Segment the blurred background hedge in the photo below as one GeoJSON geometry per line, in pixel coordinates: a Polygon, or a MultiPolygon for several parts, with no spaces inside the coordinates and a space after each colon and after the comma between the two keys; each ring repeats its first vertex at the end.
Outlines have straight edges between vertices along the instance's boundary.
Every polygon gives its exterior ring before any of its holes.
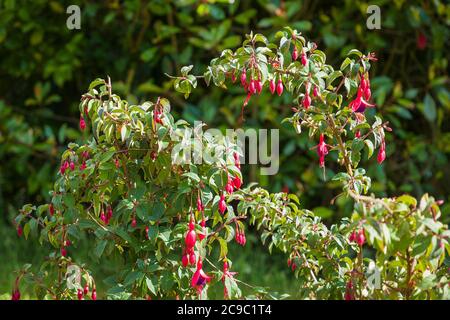
{"type": "MultiPolygon", "coordinates": [[[[450,152],[450,103],[448,87],[449,34],[450,6],[439,0],[429,1],[322,1],[294,0],[224,1],[164,0],[96,1],[0,0],[0,238],[0,298],[10,291],[14,271],[26,262],[36,261],[44,257],[46,249],[31,241],[18,240],[11,220],[23,203],[43,203],[49,199],[48,193],[57,170],[60,154],[69,141],[82,139],[78,126],[80,96],[93,78],[111,76],[115,92],[132,102],[140,102],[164,95],[172,101],[175,114],[190,121],[200,119],[212,127],[226,128],[237,127],[242,103],[245,97],[242,89],[223,90],[215,87],[207,88],[203,82],[187,101],[172,89],[170,80],[164,73],[175,75],[182,65],[194,64],[194,72],[201,73],[209,61],[224,49],[237,47],[250,30],[273,37],[276,31],[287,25],[297,29],[323,49],[336,67],[350,48],[376,52],[379,59],[371,71],[371,81],[377,109],[395,130],[387,138],[387,159],[381,167],[374,160],[366,164],[373,179],[373,191],[379,195],[397,195],[407,192],[417,196],[427,192],[447,201],[443,208],[444,222],[449,223],[450,167],[448,163],[450,152]],[[81,7],[81,30],[69,30],[66,26],[66,7],[75,3],[81,7]],[[381,8],[381,30],[370,30],[366,28],[367,6],[376,4],[381,8]]],[[[329,203],[339,190],[329,179],[324,182],[314,152],[307,150],[315,143],[297,135],[287,126],[280,125],[281,120],[290,114],[292,103],[287,96],[274,98],[266,93],[252,100],[246,110],[245,127],[280,129],[280,172],[274,176],[260,176],[258,166],[245,166],[245,182],[255,181],[272,191],[289,191],[299,195],[303,206],[312,209],[330,224],[351,213],[353,203],[341,197],[333,206],[329,203]]],[[[265,250],[252,235],[244,251],[235,260],[242,280],[296,295],[298,289],[281,255],[259,254],[265,250]]],[[[107,264],[94,264],[94,272],[100,279],[117,268],[117,261],[107,264]]],[[[90,260],[87,240],[69,253],[80,261],[90,260]]],[[[335,167],[331,164],[326,173],[328,178],[334,175],[335,167]]]]}

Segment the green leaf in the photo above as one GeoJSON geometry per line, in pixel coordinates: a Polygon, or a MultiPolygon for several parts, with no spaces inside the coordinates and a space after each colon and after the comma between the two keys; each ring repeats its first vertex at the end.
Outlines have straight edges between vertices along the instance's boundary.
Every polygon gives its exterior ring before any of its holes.
{"type": "Polygon", "coordinates": [[[145,279],[147,287],[152,294],[155,295],[156,295],[156,289],[154,283],[157,283],[157,281],[155,277],[152,277],[152,279],[148,277],[145,278],[147,279],[145,279]]]}
{"type": "Polygon", "coordinates": [[[100,258],[102,255],[104,251],[107,244],[107,240],[102,240],[98,242],[94,250],[94,253],[97,258],[100,258]]]}
{"type": "Polygon", "coordinates": [[[130,131],[130,130],[127,125],[122,125],[121,132],[121,138],[122,142],[126,142],[124,141],[129,137],[131,132],[130,131]]]}
{"type": "Polygon", "coordinates": [[[357,55],[360,59],[361,58],[363,54],[358,50],[356,49],[351,49],[347,54],[347,56],[353,55],[357,55]]]}
{"type": "Polygon", "coordinates": [[[437,114],[436,107],[434,100],[431,96],[432,95],[427,94],[424,99],[423,104],[423,109],[422,111],[426,119],[430,122],[434,122],[437,114]]]}
{"type": "Polygon", "coordinates": [[[368,152],[368,154],[367,158],[369,159],[373,154],[374,150],[374,146],[371,140],[367,139],[368,140],[364,140],[364,143],[367,148],[368,152]]]}

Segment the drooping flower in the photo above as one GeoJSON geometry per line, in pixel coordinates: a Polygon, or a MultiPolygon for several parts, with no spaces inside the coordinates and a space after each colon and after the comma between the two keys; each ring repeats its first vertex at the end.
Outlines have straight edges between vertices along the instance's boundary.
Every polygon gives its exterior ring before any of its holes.
{"type": "Polygon", "coordinates": [[[91,296],[92,300],[97,300],[96,288],[95,290],[95,287],[92,291],[92,292],[91,296]]]}
{"type": "Polygon", "coordinates": [[[344,297],[345,300],[354,300],[353,289],[353,285],[351,279],[346,285],[346,289],[344,297]]]}
{"type": "Polygon", "coordinates": [[[294,45],[294,48],[292,54],[292,60],[294,60],[294,61],[298,59],[298,51],[296,47],[294,45]]]}
{"type": "Polygon", "coordinates": [[[304,51],[302,51],[301,56],[301,62],[303,66],[306,66],[307,64],[307,60],[308,62],[306,54],[304,51]]]}
{"type": "Polygon", "coordinates": [[[190,249],[194,247],[195,245],[197,236],[195,230],[195,225],[192,218],[191,217],[191,221],[189,223],[189,229],[187,233],[185,238],[185,242],[186,248],[190,249]]]}
{"type": "Polygon", "coordinates": [[[79,124],[80,128],[82,131],[85,130],[86,126],[86,123],[84,118],[81,114],[79,124]]]}
{"type": "Polygon", "coordinates": [[[320,167],[324,167],[325,163],[325,157],[328,153],[328,150],[327,145],[324,140],[324,135],[322,134],[321,133],[319,143],[317,146],[317,153],[319,157],[319,163],[320,167]]]}
{"type": "Polygon", "coordinates": [[[424,50],[426,48],[427,44],[427,39],[426,35],[422,32],[420,32],[417,37],[416,41],[416,45],[419,50],[424,50]]]}
{"type": "Polygon", "coordinates": [[[206,283],[210,282],[212,278],[205,273],[202,268],[202,260],[200,257],[197,263],[197,268],[191,280],[191,286],[197,290],[198,294],[200,294],[206,284],[206,283]]]}
{"type": "Polygon", "coordinates": [[[79,289],[78,288],[77,293],[78,300],[83,300],[83,293],[81,289],[79,289]]]}
{"type": "Polygon", "coordinates": [[[274,79],[271,79],[269,82],[269,87],[271,94],[275,94],[274,93],[276,89],[276,87],[274,79]]]}
{"type": "Polygon", "coordinates": [[[235,165],[239,170],[240,168],[240,163],[239,154],[236,152],[233,154],[235,165]]]}
{"type": "Polygon", "coordinates": [[[356,241],[359,246],[362,246],[365,242],[365,240],[364,229],[360,229],[357,235],[356,236],[356,241]]]}
{"type": "Polygon", "coordinates": [[[369,80],[363,76],[362,75],[360,84],[357,91],[357,95],[354,100],[351,101],[349,105],[353,112],[356,112],[363,113],[367,107],[372,107],[376,106],[374,104],[370,104],[367,100],[369,100],[371,96],[370,84],[369,80]]]}
{"type": "Polygon", "coordinates": [[[383,139],[381,143],[377,157],[377,160],[379,164],[382,164],[386,157],[385,146],[385,140],[383,139]]]}
{"type": "Polygon", "coordinates": [[[183,267],[187,267],[188,263],[189,265],[189,261],[188,254],[187,253],[183,253],[182,258],[182,265],[183,267]]]}
{"type": "Polygon", "coordinates": [[[310,107],[311,103],[311,98],[308,93],[307,91],[302,101],[302,104],[305,109],[308,109],[310,107]]]}
{"type": "Polygon", "coordinates": [[[253,95],[254,94],[256,93],[256,87],[255,80],[251,79],[248,87],[248,93],[253,95]]]}
{"type": "MultiPolygon", "coordinates": [[[[237,272],[233,272],[229,271],[229,265],[226,259],[224,260],[223,269],[223,274],[221,280],[225,285],[225,278],[226,279],[228,277],[232,279],[233,279],[237,272]]],[[[224,298],[227,299],[229,298],[229,294],[227,289],[226,286],[224,285],[224,298]]]]}
{"type": "Polygon", "coordinates": [[[195,265],[196,260],[196,256],[194,251],[195,250],[191,249],[189,255],[189,264],[191,265],[195,265]]]}
{"type": "Polygon", "coordinates": [[[200,196],[198,196],[197,201],[197,211],[202,212],[203,212],[205,208],[203,204],[200,196]]]}
{"type": "Polygon", "coordinates": [[[221,194],[218,205],[219,212],[223,215],[226,209],[226,205],[225,198],[224,194],[221,194]]]}
{"type": "Polygon", "coordinates": [[[226,183],[225,189],[228,194],[232,194],[234,190],[233,183],[233,181],[231,177],[229,175],[228,178],[227,185],[226,183]]]}
{"type": "Polygon", "coordinates": [[[283,84],[281,79],[279,79],[277,83],[276,89],[278,96],[281,96],[283,92],[283,84]]]}
{"type": "Polygon", "coordinates": [[[242,183],[241,179],[237,176],[233,178],[232,183],[235,189],[239,189],[241,187],[242,183]]]}
{"type": "Polygon", "coordinates": [[[18,288],[15,288],[12,293],[12,294],[11,300],[18,301],[16,300],[20,300],[21,296],[20,291],[18,288]]]}
{"type": "Polygon", "coordinates": [[[89,292],[89,286],[87,285],[86,284],[83,290],[84,295],[87,295],[89,292]]]}
{"type": "Polygon", "coordinates": [[[313,91],[313,95],[314,97],[318,97],[319,93],[318,88],[317,86],[314,86],[313,91]]]}
{"type": "Polygon", "coordinates": [[[19,237],[21,237],[23,233],[23,227],[22,229],[21,225],[18,225],[17,229],[17,233],[19,237]]]}
{"type": "Polygon", "coordinates": [[[241,84],[245,89],[247,85],[246,78],[246,70],[244,69],[241,74],[240,78],[241,84]]]}
{"type": "Polygon", "coordinates": [[[206,222],[204,218],[202,218],[202,221],[200,223],[201,229],[202,227],[202,232],[198,234],[198,239],[199,237],[200,241],[204,239],[206,236],[206,222]]]}
{"type": "Polygon", "coordinates": [[[260,94],[262,91],[262,83],[260,79],[256,80],[255,81],[255,88],[257,93],[260,94]]]}

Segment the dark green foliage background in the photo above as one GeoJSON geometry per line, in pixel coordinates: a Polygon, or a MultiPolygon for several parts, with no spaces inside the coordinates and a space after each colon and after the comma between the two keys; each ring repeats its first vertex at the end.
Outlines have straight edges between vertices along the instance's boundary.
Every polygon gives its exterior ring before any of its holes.
{"type": "MultiPolygon", "coordinates": [[[[18,240],[11,220],[23,203],[43,203],[49,199],[48,193],[58,167],[60,154],[69,141],[83,139],[78,129],[78,105],[80,96],[94,78],[108,76],[112,77],[114,91],[131,102],[140,102],[164,95],[172,101],[175,115],[191,121],[202,120],[212,127],[238,127],[241,105],[246,96],[241,88],[232,88],[227,91],[213,87],[207,88],[201,80],[198,88],[187,101],[171,87],[171,81],[164,73],[175,75],[182,65],[194,64],[194,72],[201,73],[212,58],[220,54],[221,50],[239,45],[245,34],[252,30],[273,37],[275,32],[287,25],[297,29],[335,60],[327,63],[336,64],[352,48],[376,52],[379,59],[371,71],[372,89],[378,110],[394,129],[387,139],[387,159],[381,167],[373,160],[366,164],[373,179],[373,191],[380,195],[394,196],[407,192],[418,197],[427,192],[449,203],[450,167],[448,163],[450,148],[450,101],[448,88],[449,32],[450,6],[443,1],[268,1],[220,1],[168,0],[92,1],[0,0],[0,238],[0,298],[8,296],[14,276],[12,272],[26,262],[37,262],[45,256],[45,249],[32,241],[18,240]],[[66,7],[77,3],[81,9],[81,30],[67,30],[66,25],[66,7]],[[368,4],[381,7],[381,30],[368,30],[366,26],[368,4]],[[421,32],[427,37],[425,49],[418,49],[417,38],[421,32]]],[[[328,180],[324,183],[315,152],[307,150],[316,143],[296,135],[290,127],[280,125],[282,119],[291,114],[292,102],[286,94],[281,98],[274,98],[267,93],[251,99],[246,111],[245,128],[280,128],[280,172],[275,176],[259,176],[258,167],[245,166],[245,182],[256,181],[271,191],[286,189],[299,195],[303,206],[312,209],[331,223],[350,214],[353,204],[340,198],[332,207],[329,202],[339,191],[338,186],[328,180]]],[[[281,255],[259,254],[265,250],[255,236],[249,242],[236,259],[236,268],[243,280],[295,295],[297,289],[281,255]]],[[[69,249],[69,254],[86,261],[89,249],[87,241],[69,249]]],[[[97,265],[94,274],[101,278],[112,272],[118,262],[112,260],[108,267],[97,265]]],[[[449,223],[450,205],[443,206],[444,222],[449,223]]],[[[336,168],[332,164],[325,173],[332,178],[336,168]]]]}

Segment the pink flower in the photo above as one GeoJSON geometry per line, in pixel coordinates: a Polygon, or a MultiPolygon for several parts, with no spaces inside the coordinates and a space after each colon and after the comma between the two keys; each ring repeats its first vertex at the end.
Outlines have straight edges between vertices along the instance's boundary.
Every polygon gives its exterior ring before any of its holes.
{"type": "MultiPolygon", "coordinates": [[[[223,275],[221,279],[221,280],[224,284],[225,282],[226,277],[228,277],[232,279],[237,273],[238,272],[230,272],[228,263],[225,259],[223,266],[223,275]]],[[[224,297],[225,299],[229,298],[228,290],[227,289],[225,285],[224,288],[224,297]]]]}
{"type": "Polygon", "coordinates": [[[202,268],[202,261],[200,257],[197,263],[197,268],[191,280],[191,286],[197,290],[198,294],[200,294],[206,284],[206,283],[210,282],[212,278],[205,273],[202,268]]]}
{"type": "Polygon", "coordinates": [[[283,84],[281,79],[279,79],[277,84],[276,89],[278,96],[281,96],[283,92],[283,84]]]}
{"type": "Polygon", "coordinates": [[[377,157],[377,160],[380,165],[383,161],[384,161],[386,157],[385,148],[385,140],[383,139],[381,143],[377,157]]]}
{"type": "Polygon", "coordinates": [[[197,199],[197,211],[202,212],[203,212],[205,208],[203,204],[202,203],[202,202],[200,195],[197,199]]]}
{"type": "Polygon", "coordinates": [[[301,57],[301,62],[303,66],[306,66],[307,64],[307,60],[308,62],[306,54],[303,50],[302,52],[301,57]]]}
{"type": "Polygon", "coordinates": [[[242,183],[241,179],[237,176],[232,180],[232,183],[235,189],[239,189],[241,187],[242,183]]]}
{"type": "Polygon", "coordinates": [[[311,103],[311,98],[308,93],[307,91],[302,101],[302,104],[305,109],[308,109],[310,107],[311,103]]]}
{"type": "Polygon", "coordinates": [[[271,79],[269,82],[269,87],[271,94],[275,94],[274,93],[276,89],[276,87],[274,79],[271,79]]]}
{"type": "Polygon", "coordinates": [[[362,77],[361,80],[360,85],[359,85],[356,98],[352,101],[350,102],[349,107],[353,110],[351,111],[356,112],[363,113],[367,107],[373,107],[376,105],[370,103],[366,101],[369,100],[371,96],[370,82],[369,82],[368,78],[362,77]]]}
{"type": "Polygon", "coordinates": [[[427,45],[427,39],[426,35],[422,32],[420,32],[417,37],[416,44],[417,48],[421,50],[425,49],[427,45]]]}
{"type": "Polygon", "coordinates": [[[327,145],[324,141],[324,136],[322,133],[320,136],[319,144],[315,147],[317,147],[317,153],[319,157],[319,161],[320,167],[324,167],[325,163],[325,157],[328,153],[328,150],[327,145]]]}
{"type": "Polygon", "coordinates": [[[186,233],[185,242],[186,248],[190,249],[194,247],[196,242],[196,238],[197,236],[195,230],[195,226],[193,221],[191,218],[191,220],[189,223],[189,230],[187,234],[186,233]]]}
{"type": "Polygon", "coordinates": [[[298,59],[298,52],[296,47],[294,47],[292,54],[292,60],[294,60],[294,61],[298,59]]]}
{"type": "Polygon", "coordinates": [[[80,119],[79,124],[80,128],[82,131],[86,128],[86,124],[83,116],[80,116],[80,119]]]}
{"type": "Polygon", "coordinates": [[[222,214],[224,214],[225,210],[226,210],[226,206],[224,194],[223,193],[220,197],[220,199],[218,205],[219,212],[222,214]]]}

